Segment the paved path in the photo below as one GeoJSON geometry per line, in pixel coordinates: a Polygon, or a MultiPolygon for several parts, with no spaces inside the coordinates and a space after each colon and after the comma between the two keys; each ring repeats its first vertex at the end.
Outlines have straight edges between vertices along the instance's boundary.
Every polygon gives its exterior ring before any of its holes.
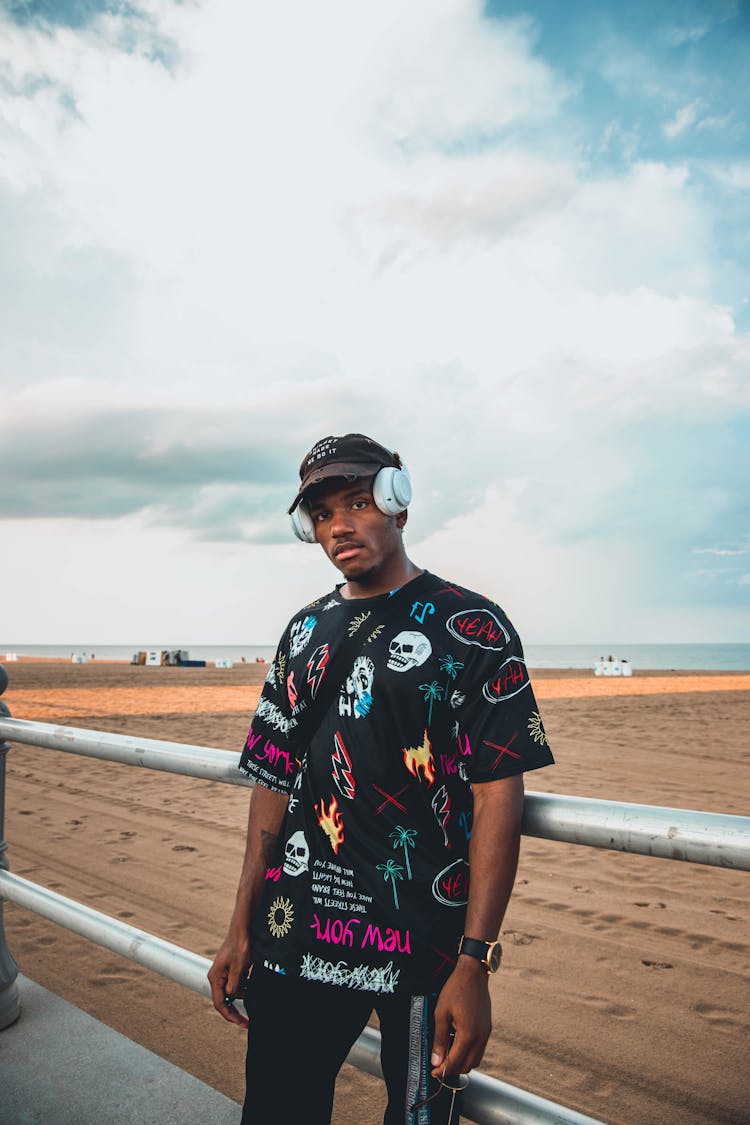
{"type": "MultiPolygon", "coordinates": [[[[18,976],[22,1007],[20,1019],[0,1033],[0,1121],[9,1125],[192,1125],[209,1122],[213,1125],[239,1125],[240,1106],[191,1075],[130,1040],[29,979],[18,976]]],[[[165,1035],[169,1029],[168,1016],[165,1012],[165,1035]]]]}

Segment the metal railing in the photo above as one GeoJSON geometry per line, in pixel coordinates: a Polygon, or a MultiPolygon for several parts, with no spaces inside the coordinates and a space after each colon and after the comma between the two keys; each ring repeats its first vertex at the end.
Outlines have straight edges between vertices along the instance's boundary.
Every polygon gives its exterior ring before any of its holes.
{"type": "MultiPolygon", "coordinates": [[[[750,818],[691,810],[528,791],[525,796],[522,831],[526,836],[722,867],[750,870],[750,818]]],[[[251,787],[252,783],[238,771],[238,753],[199,745],[177,743],[0,717],[0,738],[66,752],[204,779],[251,787]]]]}
{"type": "MultiPolygon", "coordinates": [[[[6,746],[3,739],[184,775],[251,787],[251,783],[237,771],[238,755],[230,751],[6,718],[0,703],[0,1014],[5,980],[1,973],[3,961],[2,898],[15,902],[107,948],[168,977],[201,994],[211,996],[206,976],[209,963],[206,959],[4,870],[2,827],[2,779],[6,746]]],[[[522,832],[527,836],[750,871],[750,818],[562,795],[527,792],[525,800],[522,832]]],[[[486,1125],[597,1125],[592,1118],[475,1071],[464,1097],[463,1116],[486,1125]]],[[[382,1076],[379,1061],[380,1035],[367,1027],[354,1046],[347,1061],[372,1074],[382,1076]]],[[[5,987],[13,987],[14,976],[5,987]]]]}

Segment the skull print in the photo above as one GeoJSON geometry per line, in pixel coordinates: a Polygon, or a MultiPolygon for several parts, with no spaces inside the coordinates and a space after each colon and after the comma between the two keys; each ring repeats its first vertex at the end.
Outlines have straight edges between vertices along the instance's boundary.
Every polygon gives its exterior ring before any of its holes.
{"type": "Polygon", "coordinates": [[[282,871],[291,876],[296,877],[309,869],[309,848],[302,829],[294,832],[287,842],[285,848],[285,858],[282,871]]]}
{"type": "Polygon", "coordinates": [[[432,653],[432,645],[428,638],[422,633],[413,631],[402,631],[391,640],[389,647],[389,656],[387,662],[387,666],[390,670],[402,672],[421,666],[432,653]]]}

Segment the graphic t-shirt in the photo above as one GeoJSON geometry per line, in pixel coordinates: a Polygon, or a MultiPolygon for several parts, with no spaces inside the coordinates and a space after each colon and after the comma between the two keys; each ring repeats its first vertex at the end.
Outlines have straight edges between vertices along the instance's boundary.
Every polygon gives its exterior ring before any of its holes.
{"type": "Polygon", "coordinates": [[[307,606],[291,620],[281,640],[254,717],[239,767],[259,785],[290,796],[276,855],[266,873],[265,895],[253,923],[254,960],[277,972],[373,993],[439,991],[455,964],[468,895],[473,803],[471,785],[515,775],[553,763],[517,634],[501,609],[484,597],[425,572],[403,588],[397,608],[384,620],[390,595],[344,600],[337,589],[307,606]],[[335,698],[311,740],[302,741],[305,712],[320,690],[339,645],[354,633],[362,640],[335,698]]]}

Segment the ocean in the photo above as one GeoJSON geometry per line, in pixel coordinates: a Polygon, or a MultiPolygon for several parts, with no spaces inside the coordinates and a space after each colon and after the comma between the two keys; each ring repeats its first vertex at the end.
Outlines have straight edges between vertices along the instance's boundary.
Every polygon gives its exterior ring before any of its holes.
{"type": "MultiPolygon", "coordinates": [[[[561,645],[528,644],[524,646],[527,664],[533,668],[571,668],[592,669],[599,659],[611,655],[617,660],[627,659],[633,669],[676,670],[750,671],[750,644],[630,644],[613,646],[586,644],[561,645]]],[[[13,645],[0,642],[0,664],[9,652],[22,656],[53,657],[69,660],[73,654],[86,654],[93,658],[129,661],[134,652],[140,650],[174,648],[187,649],[191,659],[212,662],[218,659],[253,662],[259,657],[269,661],[273,659],[275,650],[273,645],[192,645],[187,644],[95,645],[13,645]]]]}

